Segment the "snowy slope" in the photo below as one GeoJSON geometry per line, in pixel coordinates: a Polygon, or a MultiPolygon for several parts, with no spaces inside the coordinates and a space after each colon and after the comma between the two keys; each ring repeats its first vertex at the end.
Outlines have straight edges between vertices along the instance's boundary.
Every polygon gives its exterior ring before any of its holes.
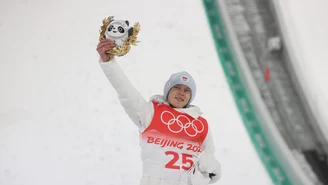
{"type": "Polygon", "coordinates": [[[131,23],[140,22],[141,28],[139,36],[140,44],[132,49],[128,55],[117,59],[127,75],[147,100],[151,95],[162,92],[163,85],[171,73],[183,70],[189,71],[195,78],[198,88],[194,103],[200,107],[211,125],[217,150],[216,155],[222,164],[223,172],[222,179],[216,184],[235,185],[245,184],[262,185],[270,185],[271,181],[260,161],[252,145],[237,111],[218,60],[201,1],[182,0],[178,1],[145,0],[135,1],[131,0],[109,1],[96,0],[92,1],[64,0],[51,1],[33,0],[2,0],[0,8],[0,86],[0,185],[7,185],[78,185],[138,185],[141,172],[141,163],[137,129],[125,114],[117,99],[116,94],[99,67],[96,49],[102,19],[113,14],[116,19],[129,19],[131,23]]]}

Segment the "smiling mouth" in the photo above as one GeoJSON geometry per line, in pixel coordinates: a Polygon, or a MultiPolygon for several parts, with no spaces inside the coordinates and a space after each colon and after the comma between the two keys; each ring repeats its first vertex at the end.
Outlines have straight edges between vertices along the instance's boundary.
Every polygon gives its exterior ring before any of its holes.
{"type": "Polygon", "coordinates": [[[115,33],[118,31],[113,31],[115,33]]]}
{"type": "Polygon", "coordinates": [[[183,102],[184,100],[184,99],[177,97],[175,99],[180,102],[183,102]]]}

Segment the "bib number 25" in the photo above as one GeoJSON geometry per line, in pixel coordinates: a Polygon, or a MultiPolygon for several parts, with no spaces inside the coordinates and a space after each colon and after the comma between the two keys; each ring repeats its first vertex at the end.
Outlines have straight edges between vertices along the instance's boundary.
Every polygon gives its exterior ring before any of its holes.
{"type": "Polygon", "coordinates": [[[168,155],[172,155],[173,157],[165,166],[165,168],[181,170],[179,169],[188,170],[193,166],[194,163],[192,159],[192,155],[183,153],[181,154],[181,158],[179,154],[179,153],[172,151],[166,151],[165,154],[168,155]],[[182,160],[181,162],[181,166],[176,164],[178,160],[182,160]]]}

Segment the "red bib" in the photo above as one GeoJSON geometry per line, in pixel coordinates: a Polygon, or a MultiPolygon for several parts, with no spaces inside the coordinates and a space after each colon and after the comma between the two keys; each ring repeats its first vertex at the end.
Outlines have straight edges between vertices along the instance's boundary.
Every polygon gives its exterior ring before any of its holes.
{"type": "Polygon", "coordinates": [[[153,102],[154,106],[154,114],[153,119],[148,127],[141,135],[141,142],[143,166],[143,174],[147,176],[156,177],[168,180],[188,181],[188,172],[198,160],[201,150],[201,146],[205,139],[208,132],[208,125],[206,120],[201,117],[195,119],[187,114],[176,110],[168,105],[155,102],[153,102]]]}
{"type": "Polygon", "coordinates": [[[207,134],[208,130],[208,126],[207,122],[204,118],[200,117],[196,119],[187,114],[178,111],[166,104],[160,104],[156,102],[153,102],[154,106],[154,113],[153,120],[147,128],[142,135],[148,135],[147,133],[155,131],[170,138],[170,137],[178,139],[189,140],[196,141],[200,145],[202,144],[207,134]]]}

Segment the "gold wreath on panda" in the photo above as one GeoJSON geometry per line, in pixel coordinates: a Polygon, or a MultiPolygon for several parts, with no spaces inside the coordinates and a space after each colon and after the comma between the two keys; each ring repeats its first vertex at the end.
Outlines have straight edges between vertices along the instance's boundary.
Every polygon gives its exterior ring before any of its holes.
{"type": "Polygon", "coordinates": [[[99,41],[103,40],[104,39],[108,39],[114,41],[116,45],[112,50],[107,51],[107,53],[113,55],[118,56],[122,56],[126,54],[130,51],[132,45],[136,46],[136,44],[140,41],[137,41],[137,36],[140,30],[140,26],[139,23],[135,23],[133,28],[129,26],[129,21],[127,20],[114,20],[114,16],[110,16],[107,18],[103,19],[102,24],[103,22],[103,24],[100,29],[100,34],[99,41]]]}

